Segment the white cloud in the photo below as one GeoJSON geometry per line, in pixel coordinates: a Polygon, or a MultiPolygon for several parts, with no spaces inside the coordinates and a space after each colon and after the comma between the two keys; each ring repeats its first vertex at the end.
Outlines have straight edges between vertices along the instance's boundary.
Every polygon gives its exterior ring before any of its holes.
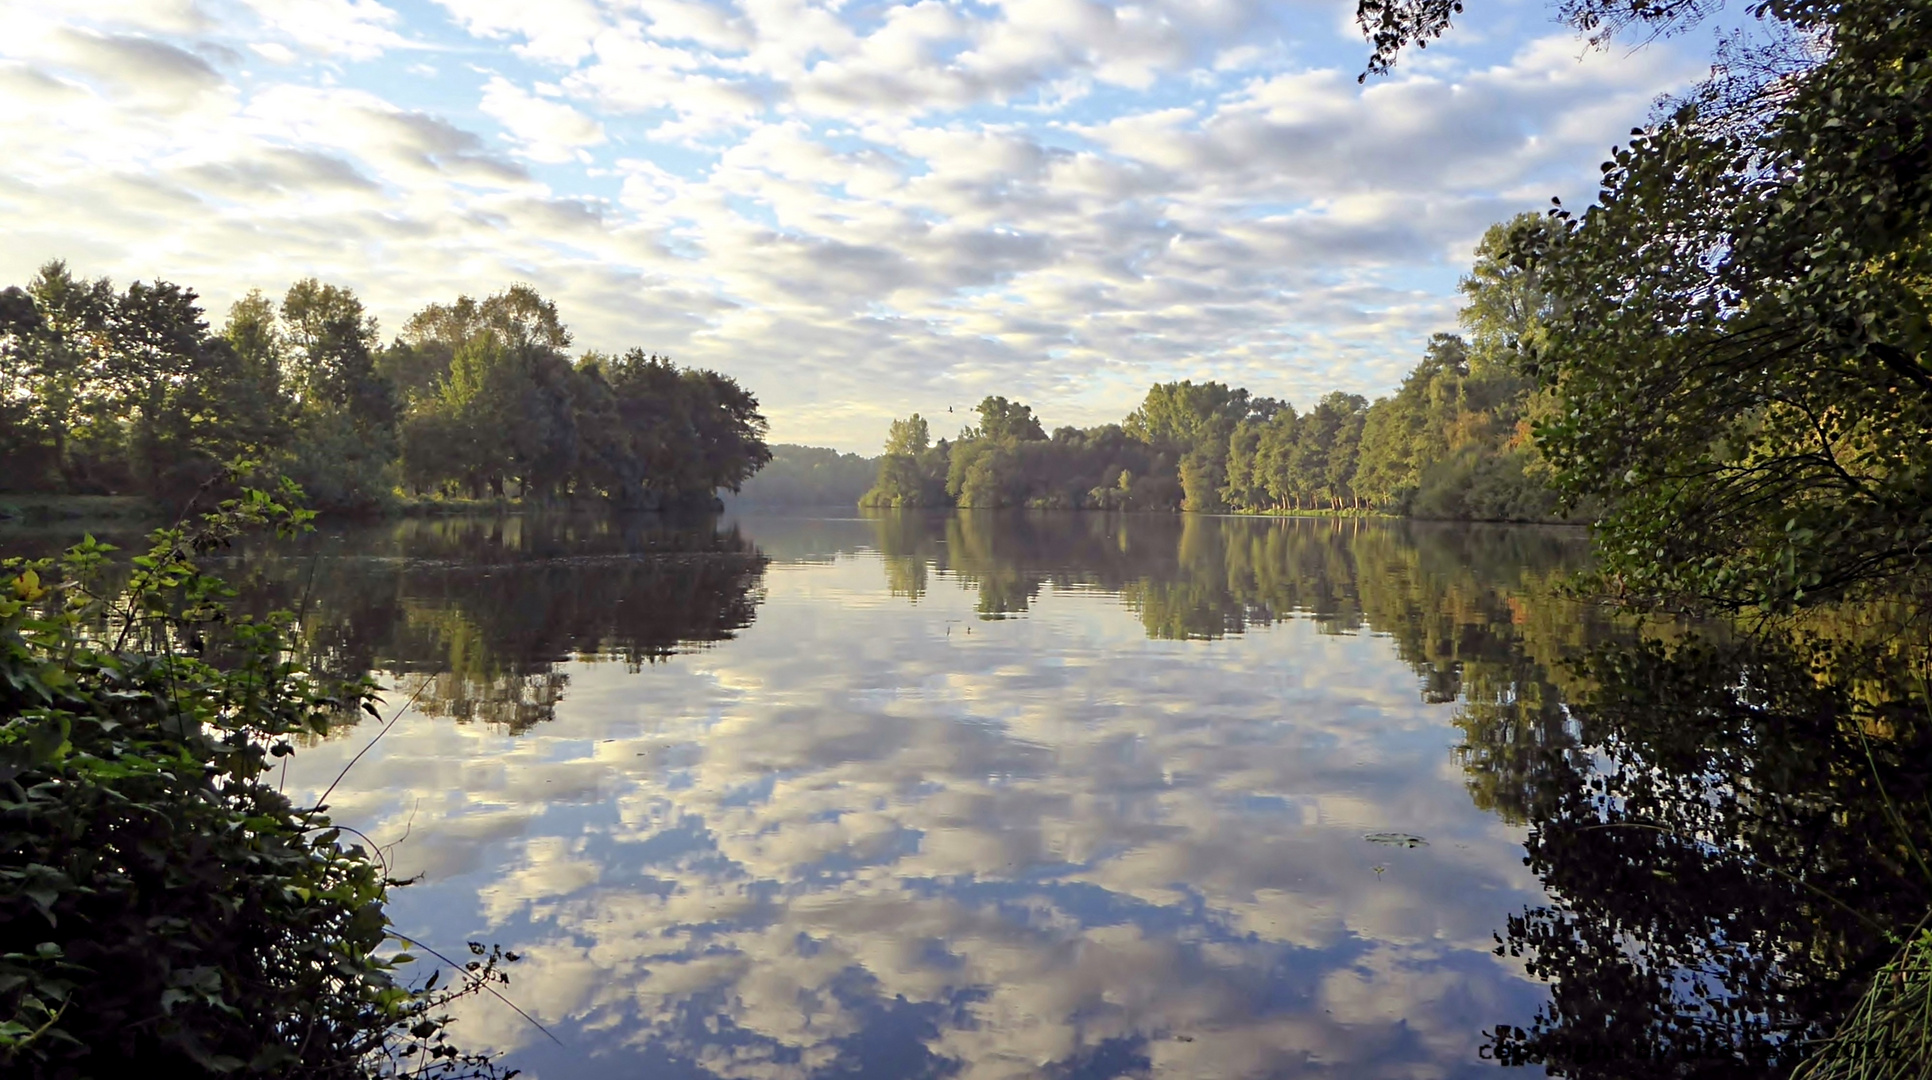
{"type": "Polygon", "coordinates": [[[723,54],[741,52],[750,46],[754,39],[743,16],[729,9],[696,0],[637,0],[630,6],[648,19],[651,36],[662,41],[690,42],[723,54]]]}
{"type": "Polygon", "coordinates": [[[10,0],[7,13],[11,19],[36,20],[44,18],[61,20],[77,25],[135,30],[153,33],[191,34],[205,31],[213,27],[213,21],[198,0],[91,0],[80,6],[69,0],[10,0]]]}
{"type": "Polygon", "coordinates": [[[253,10],[265,29],[302,52],[369,61],[389,50],[407,46],[408,42],[393,29],[401,20],[396,11],[375,0],[241,0],[253,10]]]}
{"type": "Polygon", "coordinates": [[[522,0],[436,0],[468,33],[481,38],[496,40],[519,37],[518,53],[533,60],[564,64],[573,64],[589,52],[594,38],[605,29],[604,17],[594,0],[547,0],[539,5],[522,0]]]}
{"type": "Polygon", "coordinates": [[[172,44],[146,36],[63,29],[53,32],[46,55],[53,62],[138,107],[178,111],[195,105],[202,97],[222,87],[226,80],[204,59],[172,44]]]}
{"type": "Polygon", "coordinates": [[[527,92],[499,76],[492,76],[485,87],[480,105],[481,110],[502,125],[526,157],[539,162],[554,163],[572,160],[582,148],[597,145],[607,141],[603,126],[567,104],[527,92]]]}

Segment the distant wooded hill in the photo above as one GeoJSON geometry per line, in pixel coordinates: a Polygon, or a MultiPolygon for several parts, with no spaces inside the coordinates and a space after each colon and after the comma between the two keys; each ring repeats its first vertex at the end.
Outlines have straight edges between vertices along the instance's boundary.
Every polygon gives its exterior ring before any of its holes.
{"type": "Polygon", "coordinates": [[[770,447],[772,458],[759,472],[745,482],[733,501],[745,505],[800,507],[838,507],[850,509],[872,485],[878,475],[879,459],[825,448],[793,444],[775,444],[770,447]]]}

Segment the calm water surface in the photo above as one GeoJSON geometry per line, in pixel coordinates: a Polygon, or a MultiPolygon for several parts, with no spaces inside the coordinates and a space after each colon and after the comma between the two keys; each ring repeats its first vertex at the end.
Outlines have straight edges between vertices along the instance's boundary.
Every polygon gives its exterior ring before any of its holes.
{"type": "MultiPolygon", "coordinates": [[[[252,572],[311,594],[315,639],[345,667],[373,666],[416,703],[335,790],[330,812],[387,845],[397,872],[422,879],[396,896],[397,927],[451,952],[476,939],[522,952],[510,992],[562,1045],[492,1004],[471,1009],[469,1031],[539,1077],[1067,1077],[1464,1076],[1486,1072],[1485,1029],[1528,1022],[1548,990],[1496,947],[1499,928],[1545,894],[1524,863],[1522,744],[1564,737],[1543,665],[1587,636],[1581,613],[1546,598],[1546,582],[1583,558],[1582,536],[1557,530],[1087,515],[964,515],[860,520],[755,517],[678,528],[653,521],[415,521],[316,537],[302,555],[250,560],[252,572]]],[[[367,724],[295,755],[289,793],[312,799],[374,733],[367,724]]]]}
{"type": "MultiPolygon", "coordinates": [[[[336,674],[378,673],[400,717],[329,797],[335,819],[375,838],[410,885],[391,904],[398,930],[449,954],[481,940],[521,952],[509,991],[556,1039],[487,999],[466,1010],[461,1035],[542,1078],[1439,1078],[1488,1074],[1502,1061],[1588,1080],[1782,1077],[1829,1034],[1932,904],[1932,877],[1910,855],[1932,849],[1932,717],[1896,624],[1867,609],[1817,613],[1790,633],[1654,622],[1638,627],[1554,595],[1552,585],[1586,556],[1581,534],[1532,528],[1196,517],[963,513],[866,519],[545,517],[400,521],[242,547],[217,565],[250,607],[298,609],[310,662],[336,674]]],[[[377,734],[366,720],[300,750],[283,782],[310,803],[377,734]]],[[[51,551],[58,530],[0,532],[0,551],[51,551]]]]}

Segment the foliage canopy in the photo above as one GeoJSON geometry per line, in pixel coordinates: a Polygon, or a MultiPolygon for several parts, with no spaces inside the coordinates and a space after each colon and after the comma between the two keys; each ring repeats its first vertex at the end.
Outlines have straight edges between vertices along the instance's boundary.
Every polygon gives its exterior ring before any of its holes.
{"type": "Polygon", "coordinates": [[[1605,500],[1602,536],[1607,572],[1627,594],[1649,599],[1777,608],[1813,599],[1924,587],[1932,543],[1932,162],[1932,5],[1864,2],[1786,12],[1796,31],[1816,34],[1829,50],[1812,65],[1745,88],[1714,82],[1614,153],[1598,203],[1552,232],[1513,237],[1510,259],[1544,278],[1557,301],[1543,335],[1530,348],[1535,374],[1563,403],[1536,430],[1565,495],[1605,500]]]}
{"type": "Polygon", "coordinates": [[[0,490],[65,494],[140,494],[178,505],[239,458],[258,461],[262,475],[290,475],[324,509],[355,512],[378,510],[400,493],[551,500],[599,498],[635,508],[710,502],[717,488],[736,489],[771,457],[757,399],[727,375],[679,366],[643,350],[569,357],[571,337],[554,304],[524,284],[485,298],[427,305],[384,347],[375,322],[351,290],[312,279],[297,281],[278,302],[256,291],[234,304],[220,332],[210,330],[193,291],[165,282],[116,289],[106,280],[85,281],[55,261],[25,287],[0,291],[0,490]]]}

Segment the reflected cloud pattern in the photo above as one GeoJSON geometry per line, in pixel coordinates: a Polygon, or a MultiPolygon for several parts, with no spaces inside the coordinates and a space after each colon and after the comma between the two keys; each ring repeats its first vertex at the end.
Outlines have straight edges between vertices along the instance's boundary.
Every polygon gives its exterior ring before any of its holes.
{"type": "MultiPolygon", "coordinates": [[[[728,529],[614,535],[609,553],[577,564],[529,555],[455,571],[423,556],[423,538],[351,534],[318,540],[319,610],[407,610],[359,651],[407,687],[469,650],[499,658],[476,669],[552,681],[533,717],[447,707],[436,688],[356,765],[331,799],[333,816],[387,844],[397,873],[420,876],[392,905],[399,928],[439,946],[491,940],[522,952],[510,996],[558,1036],[558,1046],[493,1002],[470,1010],[466,1037],[496,1043],[525,1074],[546,1077],[1454,1077],[1485,1071],[1484,1029],[1528,1022],[1547,993],[1493,938],[1508,917],[1546,899],[1522,858],[1526,774],[1573,751],[1544,667],[1592,633],[1585,618],[1523,603],[1583,554],[1574,533],[1330,522],[960,514],[868,520],[747,519],[728,529]],[[1417,847],[1367,842],[1383,831],[1427,838],[1417,847]],[[458,649],[444,626],[461,624],[475,642],[458,649]],[[637,582],[710,581],[681,591],[637,582]]],[[[364,728],[302,750],[287,780],[297,799],[324,788],[371,734],[364,728]]]]}

